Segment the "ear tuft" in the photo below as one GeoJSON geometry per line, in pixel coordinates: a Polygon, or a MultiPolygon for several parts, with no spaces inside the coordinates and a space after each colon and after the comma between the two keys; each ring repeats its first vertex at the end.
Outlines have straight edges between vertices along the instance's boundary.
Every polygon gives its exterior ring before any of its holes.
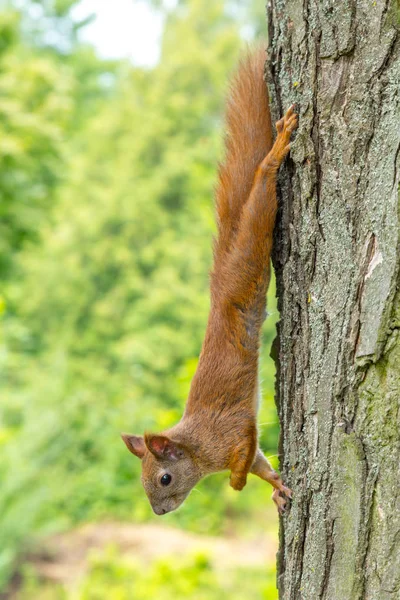
{"type": "Polygon", "coordinates": [[[186,454],[184,447],[180,444],[176,443],[166,436],[157,434],[145,434],[145,443],[147,447],[156,458],[170,460],[178,460],[184,458],[186,454]]]}
{"type": "Polygon", "coordinates": [[[137,436],[129,434],[122,433],[121,436],[122,439],[126,445],[129,451],[140,459],[143,458],[146,451],[146,447],[143,436],[137,436]]]}

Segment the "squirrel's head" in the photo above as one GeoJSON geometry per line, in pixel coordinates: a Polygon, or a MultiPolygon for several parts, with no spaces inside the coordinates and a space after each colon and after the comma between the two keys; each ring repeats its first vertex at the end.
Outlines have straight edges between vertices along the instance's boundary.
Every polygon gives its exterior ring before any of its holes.
{"type": "Polygon", "coordinates": [[[187,447],[173,440],[165,434],[147,434],[143,437],[127,434],[122,434],[122,438],[130,452],[142,460],[142,483],[153,510],[158,515],[166,514],[178,508],[186,498],[201,477],[201,473],[193,460],[187,447]]]}

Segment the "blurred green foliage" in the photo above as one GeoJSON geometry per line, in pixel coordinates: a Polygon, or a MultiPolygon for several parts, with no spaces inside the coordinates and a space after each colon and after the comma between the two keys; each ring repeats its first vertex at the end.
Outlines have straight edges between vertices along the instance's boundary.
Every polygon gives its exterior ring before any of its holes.
{"type": "MultiPolygon", "coordinates": [[[[69,11],[74,1],[25,1],[17,11],[10,2],[0,13],[0,354],[1,407],[0,412],[0,590],[6,583],[20,553],[46,534],[71,527],[74,523],[106,517],[144,521],[153,518],[140,484],[140,463],[127,453],[119,439],[120,430],[144,431],[167,428],[180,418],[201,345],[208,312],[208,273],[211,263],[211,241],[214,231],[212,196],[216,167],[222,151],[221,114],[227,78],[242,46],[243,23],[250,38],[252,15],[258,15],[251,2],[246,18],[236,2],[188,0],[167,13],[160,64],[151,69],[138,68],[122,61],[99,60],[93,49],[79,43],[69,11]]],[[[217,533],[244,529],[259,528],[272,490],[261,481],[251,480],[239,496],[228,487],[226,474],[204,480],[179,512],[167,516],[167,522],[198,531],[217,533]]],[[[262,446],[270,454],[275,454],[278,434],[273,397],[274,366],[267,356],[275,331],[276,309],[271,288],[262,362],[264,402],[260,417],[262,446]]],[[[109,575],[95,567],[88,577],[93,587],[109,575]]],[[[197,561],[185,567],[193,578],[201,567],[197,561]]],[[[124,598],[117,581],[115,595],[106,597],[124,598]]],[[[83,589],[80,599],[98,598],[83,589]]]]}
{"type": "Polygon", "coordinates": [[[109,600],[147,600],[151,599],[168,600],[184,599],[197,600],[219,600],[223,597],[228,597],[232,600],[242,600],[247,597],[256,600],[277,600],[274,569],[257,567],[222,570],[215,569],[209,557],[204,552],[177,559],[159,559],[146,568],[138,562],[128,561],[121,558],[116,550],[111,547],[104,552],[92,555],[89,570],[87,574],[71,594],[65,586],[54,584],[43,586],[33,571],[27,569],[25,573],[24,586],[15,600],[35,600],[39,597],[43,600],[104,600],[105,596],[109,600]]]}

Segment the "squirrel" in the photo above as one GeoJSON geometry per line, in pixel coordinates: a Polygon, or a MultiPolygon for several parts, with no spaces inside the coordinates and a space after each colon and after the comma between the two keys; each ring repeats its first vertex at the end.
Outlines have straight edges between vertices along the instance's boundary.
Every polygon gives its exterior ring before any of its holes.
{"type": "Polygon", "coordinates": [[[244,489],[249,471],[273,485],[274,491],[272,497],[282,515],[292,493],[273,469],[258,445],[257,416],[259,397],[258,369],[261,328],[266,315],[266,294],[271,275],[270,261],[277,208],[276,185],[278,169],[289,152],[291,133],[297,128],[298,118],[293,105],[276,124],[277,136],[273,144],[268,94],[264,80],[265,52],[259,48],[243,57],[232,81],[227,101],[225,120],[226,125],[225,158],[219,169],[216,197],[216,210],[218,234],[214,244],[214,263],[210,278],[211,306],[204,342],[182,419],[173,427],[160,433],[147,433],[143,436],[122,434],[122,438],[129,450],[142,461],[142,483],[153,510],[159,516],[178,508],[201,478],[215,472],[230,470],[230,485],[236,490],[244,489]]]}

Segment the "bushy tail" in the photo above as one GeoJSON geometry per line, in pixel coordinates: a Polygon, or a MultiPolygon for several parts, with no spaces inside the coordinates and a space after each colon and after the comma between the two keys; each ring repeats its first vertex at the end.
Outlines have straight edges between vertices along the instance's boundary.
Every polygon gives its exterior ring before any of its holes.
{"type": "Polygon", "coordinates": [[[215,245],[215,268],[218,269],[218,262],[230,248],[235,238],[242,208],[249,196],[257,167],[272,147],[272,130],[267,89],[263,78],[266,55],[263,47],[259,47],[247,53],[241,60],[231,83],[227,101],[225,119],[226,135],[225,144],[226,148],[224,162],[220,165],[216,195],[217,222],[219,235],[215,245]]]}

